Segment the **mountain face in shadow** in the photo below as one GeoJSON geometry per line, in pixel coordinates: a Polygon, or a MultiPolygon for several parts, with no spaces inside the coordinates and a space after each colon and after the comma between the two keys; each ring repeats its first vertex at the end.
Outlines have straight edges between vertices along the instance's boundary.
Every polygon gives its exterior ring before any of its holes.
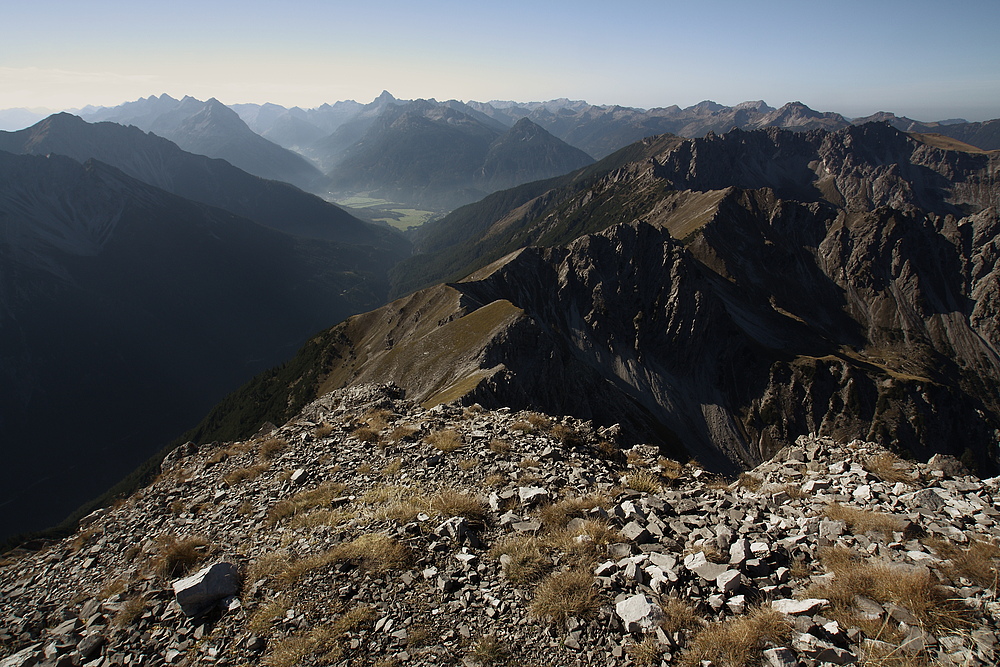
{"type": "Polygon", "coordinates": [[[219,207],[277,230],[301,236],[374,246],[401,253],[406,252],[403,241],[389,229],[377,227],[361,221],[336,206],[286,183],[267,180],[247,173],[222,160],[209,158],[184,151],[172,142],[134,127],[127,127],[109,122],[89,123],[69,114],[56,114],[27,129],[10,133],[0,132],[0,149],[11,153],[40,155],[55,154],[66,155],[80,162],[95,159],[116,167],[132,177],[191,200],[219,207]]]}
{"type": "Polygon", "coordinates": [[[314,331],[383,302],[387,289],[386,270],[402,255],[401,248],[297,236],[269,228],[228,211],[187,200],[137,180],[102,161],[0,153],[0,387],[0,424],[6,457],[1,479],[2,535],[55,524],[76,507],[104,491],[199,418],[212,404],[248,377],[289,357],[314,331]]]}
{"type": "MultiPolygon", "coordinates": [[[[1000,333],[994,316],[1000,299],[998,154],[950,150],[879,124],[830,131],[735,131],[702,139],[652,138],[570,176],[497,194],[433,224],[433,252],[396,270],[397,279],[415,266],[433,273],[437,264],[465,257],[465,266],[447,265],[459,279],[413,292],[376,311],[356,316],[315,338],[308,359],[323,359],[321,370],[292,359],[285,371],[313,385],[313,395],[359,382],[394,382],[426,406],[454,400],[575,415],[604,424],[620,423],[631,436],[695,458],[712,468],[733,472],[765,459],[803,433],[823,433],[845,441],[858,437],[891,444],[921,458],[945,451],[995,473],[1000,410],[1000,333]],[[458,221],[479,220],[472,234],[458,221]]],[[[265,388],[279,399],[283,391],[277,382],[265,388]]],[[[260,381],[243,390],[266,390],[260,381]]]]}
{"type": "Polygon", "coordinates": [[[153,96],[111,108],[104,108],[85,114],[84,119],[91,122],[109,121],[124,125],[132,125],[170,140],[186,151],[224,160],[249,173],[265,178],[287,182],[307,190],[313,190],[321,179],[321,173],[301,156],[267,140],[250,129],[237,113],[214,98],[204,102],[190,97],[177,100],[165,94],[158,97],[153,96]]]}

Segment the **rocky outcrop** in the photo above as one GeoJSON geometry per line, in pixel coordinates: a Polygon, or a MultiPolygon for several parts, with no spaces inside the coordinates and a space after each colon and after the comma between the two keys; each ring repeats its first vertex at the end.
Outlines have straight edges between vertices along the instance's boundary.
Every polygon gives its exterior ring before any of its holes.
{"type": "Polygon", "coordinates": [[[901,655],[932,664],[989,665],[996,661],[1000,615],[997,592],[1000,480],[976,478],[954,460],[939,456],[925,464],[900,459],[875,444],[806,436],[737,480],[722,479],[697,466],[661,458],[649,444],[619,450],[616,429],[541,414],[449,405],[423,410],[391,386],[359,386],[327,394],[285,425],[247,441],[178,449],[151,486],[87,518],[76,535],[35,552],[12,552],[0,565],[0,658],[9,665],[104,664],[442,664],[700,664],[734,650],[749,664],[844,664],[901,655]],[[189,584],[223,562],[237,566],[244,582],[225,591],[238,594],[194,617],[181,610],[189,584]]]}

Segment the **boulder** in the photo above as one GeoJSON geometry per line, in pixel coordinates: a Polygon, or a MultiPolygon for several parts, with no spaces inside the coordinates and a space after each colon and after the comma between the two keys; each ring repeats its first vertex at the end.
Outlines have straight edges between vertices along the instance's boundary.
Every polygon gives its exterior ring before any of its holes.
{"type": "Polygon", "coordinates": [[[615,607],[616,613],[622,621],[628,632],[642,632],[655,629],[663,617],[663,612],[660,606],[650,597],[644,594],[636,594],[617,603],[615,607]]]}
{"type": "Polygon", "coordinates": [[[220,562],[205,568],[193,575],[176,581],[172,585],[176,600],[185,615],[192,617],[200,615],[214,607],[218,602],[239,592],[241,581],[237,566],[228,562],[220,562]]]}

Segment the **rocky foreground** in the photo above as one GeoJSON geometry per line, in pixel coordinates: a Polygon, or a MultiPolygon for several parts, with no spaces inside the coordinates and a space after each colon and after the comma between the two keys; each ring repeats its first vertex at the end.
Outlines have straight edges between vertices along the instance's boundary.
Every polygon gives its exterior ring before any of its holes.
{"type": "Polygon", "coordinates": [[[644,665],[995,664],[1000,616],[997,591],[1000,479],[976,479],[956,460],[937,457],[926,465],[904,461],[874,444],[806,437],[735,481],[718,478],[696,464],[666,460],[648,445],[621,449],[614,428],[595,430],[586,423],[541,415],[445,406],[422,410],[391,387],[365,386],[327,394],[279,429],[266,429],[251,441],[176,449],[157,480],[116,506],[88,516],[75,536],[37,551],[6,554],[0,571],[0,667],[39,665],[432,665],[644,665]]]}

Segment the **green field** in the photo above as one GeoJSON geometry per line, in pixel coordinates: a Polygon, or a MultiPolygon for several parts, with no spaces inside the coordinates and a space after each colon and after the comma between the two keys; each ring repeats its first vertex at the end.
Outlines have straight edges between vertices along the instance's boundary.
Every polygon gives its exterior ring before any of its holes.
{"type": "Polygon", "coordinates": [[[405,205],[385,200],[361,196],[353,196],[333,200],[336,204],[355,209],[365,209],[368,213],[367,218],[374,221],[384,222],[397,229],[404,230],[420,226],[440,214],[439,212],[410,208],[406,208],[405,205]]]}

